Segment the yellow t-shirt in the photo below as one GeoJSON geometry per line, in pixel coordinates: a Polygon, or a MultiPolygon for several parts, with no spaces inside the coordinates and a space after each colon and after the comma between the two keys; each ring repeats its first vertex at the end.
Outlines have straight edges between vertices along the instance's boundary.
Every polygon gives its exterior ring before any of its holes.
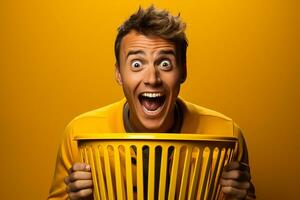
{"type": "MultiPolygon", "coordinates": [[[[122,99],[122,100],[104,107],[80,115],[69,123],[64,132],[62,141],[59,147],[57,157],[54,175],[48,198],[49,200],[60,199],[67,199],[68,195],[66,191],[66,186],[63,179],[68,175],[68,170],[74,163],[79,161],[78,156],[79,156],[77,143],[74,139],[78,134],[87,133],[126,133],[123,123],[123,109],[126,99],[122,99]]],[[[183,114],[183,121],[180,133],[205,134],[228,136],[233,136],[238,138],[238,146],[237,151],[235,154],[235,160],[236,160],[248,163],[248,155],[246,145],[240,128],[229,118],[224,115],[217,112],[188,102],[178,98],[178,102],[183,114]]]]}

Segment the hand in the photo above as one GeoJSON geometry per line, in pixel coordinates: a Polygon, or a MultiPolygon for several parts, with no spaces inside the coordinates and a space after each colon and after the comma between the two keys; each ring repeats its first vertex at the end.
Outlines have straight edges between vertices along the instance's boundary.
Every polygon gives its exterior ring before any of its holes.
{"type": "Polygon", "coordinates": [[[234,161],[233,161],[224,167],[224,171],[223,172],[220,180],[220,184],[222,187],[222,191],[225,195],[227,200],[241,200],[246,198],[247,196],[248,191],[250,187],[250,178],[251,180],[249,166],[245,163],[234,161]]]}
{"type": "Polygon", "coordinates": [[[89,165],[82,163],[75,163],[69,170],[69,174],[70,175],[65,178],[65,182],[67,186],[67,192],[71,200],[75,200],[92,199],[93,195],[92,194],[93,189],[92,191],[93,184],[92,180],[91,169],[89,165]]]}

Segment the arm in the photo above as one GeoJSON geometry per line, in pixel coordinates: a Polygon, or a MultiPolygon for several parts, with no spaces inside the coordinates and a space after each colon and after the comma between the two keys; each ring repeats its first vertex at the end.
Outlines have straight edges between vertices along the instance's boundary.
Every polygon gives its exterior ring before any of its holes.
{"type": "Polygon", "coordinates": [[[78,197],[91,196],[90,192],[92,187],[91,175],[90,171],[90,167],[84,164],[76,163],[78,160],[78,151],[77,142],[73,140],[73,133],[72,122],[67,127],[64,132],[62,141],[59,147],[57,157],[54,174],[51,186],[48,197],[48,200],[67,199],[78,199],[78,197]]]}
{"type": "Polygon", "coordinates": [[[249,164],[247,147],[242,133],[239,127],[234,124],[234,133],[238,140],[238,147],[235,153],[235,160],[227,165],[224,169],[220,181],[222,187],[222,191],[225,195],[227,199],[256,199],[254,186],[251,181],[251,176],[249,164]]]}

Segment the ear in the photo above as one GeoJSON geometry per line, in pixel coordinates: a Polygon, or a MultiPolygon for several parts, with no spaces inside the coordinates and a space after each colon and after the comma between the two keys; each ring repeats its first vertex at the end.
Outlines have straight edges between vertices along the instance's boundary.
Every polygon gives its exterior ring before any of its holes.
{"type": "Polygon", "coordinates": [[[115,64],[115,78],[117,82],[119,85],[123,85],[122,79],[120,71],[120,66],[117,64],[115,64]]]}

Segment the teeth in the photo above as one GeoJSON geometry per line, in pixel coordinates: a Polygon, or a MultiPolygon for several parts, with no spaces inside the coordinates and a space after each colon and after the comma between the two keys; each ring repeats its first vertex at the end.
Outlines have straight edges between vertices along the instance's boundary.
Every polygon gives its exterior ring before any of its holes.
{"type": "Polygon", "coordinates": [[[146,92],[148,93],[143,93],[142,95],[143,97],[154,98],[163,96],[162,93],[152,93],[146,92]]]}

